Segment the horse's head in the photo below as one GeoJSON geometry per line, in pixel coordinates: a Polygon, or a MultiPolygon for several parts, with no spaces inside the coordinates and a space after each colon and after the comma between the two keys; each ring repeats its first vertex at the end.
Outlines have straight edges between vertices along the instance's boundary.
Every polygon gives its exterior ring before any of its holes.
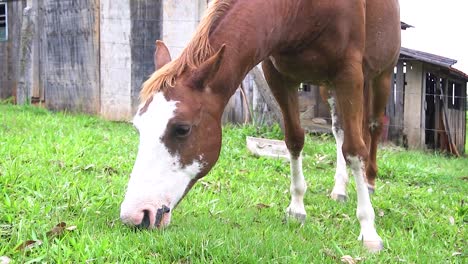
{"type": "MultiPolygon", "coordinates": [[[[218,70],[224,51],[223,46],[218,52],[195,69],[188,69],[176,79],[174,86],[153,93],[143,102],[134,118],[134,124],[140,135],[140,140],[138,152],[125,197],[121,207],[121,220],[127,224],[146,228],[163,227],[169,224],[172,210],[190,189],[197,180],[206,175],[218,159],[221,143],[220,109],[221,105],[217,99],[217,95],[209,88],[210,81],[218,70]]],[[[170,62],[170,56],[166,46],[161,42],[157,42],[157,48],[155,54],[155,68],[160,69],[170,62]]]]}

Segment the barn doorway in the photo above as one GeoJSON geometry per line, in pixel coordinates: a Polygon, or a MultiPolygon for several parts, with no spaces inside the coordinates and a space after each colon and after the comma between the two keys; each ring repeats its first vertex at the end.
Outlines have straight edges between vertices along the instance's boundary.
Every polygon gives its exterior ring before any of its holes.
{"type": "Polygon", "coordinates": [[[441,126],[441,119],[443,107],[443,91],[447,89],[445,89],[445,79],[439,77],[433,73],[427,71],[425,78],[426,87],[425,88],[425,131],[424,129],[425,137],[425,143],[427,148],[431,149],[435,149],[439,148],[440,136],[444,131],[441,126]]]}

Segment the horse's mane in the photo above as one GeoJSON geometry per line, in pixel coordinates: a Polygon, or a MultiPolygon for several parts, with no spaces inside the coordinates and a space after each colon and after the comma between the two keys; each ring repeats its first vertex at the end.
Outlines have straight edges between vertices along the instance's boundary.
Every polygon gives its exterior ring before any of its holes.
{"type": "Polygon", "coordinates": [[[188,69],[192,69],[197,67],[202,63],[212,56],[215,52],[209,42],[209,35],[214,29],[219,22],[220,18],[230,9],[231,5],[234,0],[214,0],[210,5],[205,15],[201,21],[194,35],[186,47],[178,58],[170,62],[161,68],[156,70],[143,84],[140,94],[141,103],[147,101],[154,93],[167,88],[175,86],[175,79],[188,69]]]}

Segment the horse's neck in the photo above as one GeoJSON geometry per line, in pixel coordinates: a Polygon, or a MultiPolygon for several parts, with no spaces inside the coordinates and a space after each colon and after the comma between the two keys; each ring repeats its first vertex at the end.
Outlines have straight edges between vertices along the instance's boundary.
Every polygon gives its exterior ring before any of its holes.
{"type": "Polygon", "coordinates": [[[275,34],[279,34],[281,30],[275,22],[271,15],[268,17],[259,10],[254,12],[258,15],[253,15],[254,5],[256,1],[242,1],[242,5],[238,3],[234,5],[225,18],[221,20],[216,28],[210,35],[210,43],[216,51],[221,45],[226,44],[226,49],[220,69],[216,75],[214,84],[220,92],[226,104],[239,86],[246,75],[253,67],[262,61],[271,54],[272,49],[277,45],[274,39],[278,39],[275,34]]]}

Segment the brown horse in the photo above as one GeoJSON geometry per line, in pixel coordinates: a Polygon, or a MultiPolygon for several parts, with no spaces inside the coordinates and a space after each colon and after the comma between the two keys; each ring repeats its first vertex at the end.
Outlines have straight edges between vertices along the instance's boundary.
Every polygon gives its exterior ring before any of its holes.
{"type": "Polygon", "coordinates": [[[142,104],[133,122],[141,134],[138,153],[125,198],[121,207],[121,218],[126,224],[151,228],[169,225],[172,211],[197,180],[206,175],[218,159],[221,143],[221,115],[226,104],[249,70],[261,62],[270,88],[282,110],[285,126],[285,140],[291,156],[291,203],[287,209],[288,216],[304,219],[306,214],[303,202],[306,186],[303,174],[301,153],[304,143],[304,132],[299,123],[297,87],[302,82],[324,85],[333,93],[342,125],[342,152],[355,177],[358,196],[357,214],[361,227],[360,238],[369,250],[380,250],[383,244],[374,226],[374,214],[365,180],[369,153],[364,142],[362,129],[364,101],[363,95],[364,83],[369,83],[374,103],[371,113],[365,113],[373,119],[373,133],[378,134],[382,125],[381,118],[388,93],[391,75],[399,54],[400,42],[399,6],[397,0],[270,0],[214,0],[191,41],[178,58],[172,61],[165,45],[158,41],[155,56],[155,63],[158,70],[145,82],[141,94],[142,104]]]}

